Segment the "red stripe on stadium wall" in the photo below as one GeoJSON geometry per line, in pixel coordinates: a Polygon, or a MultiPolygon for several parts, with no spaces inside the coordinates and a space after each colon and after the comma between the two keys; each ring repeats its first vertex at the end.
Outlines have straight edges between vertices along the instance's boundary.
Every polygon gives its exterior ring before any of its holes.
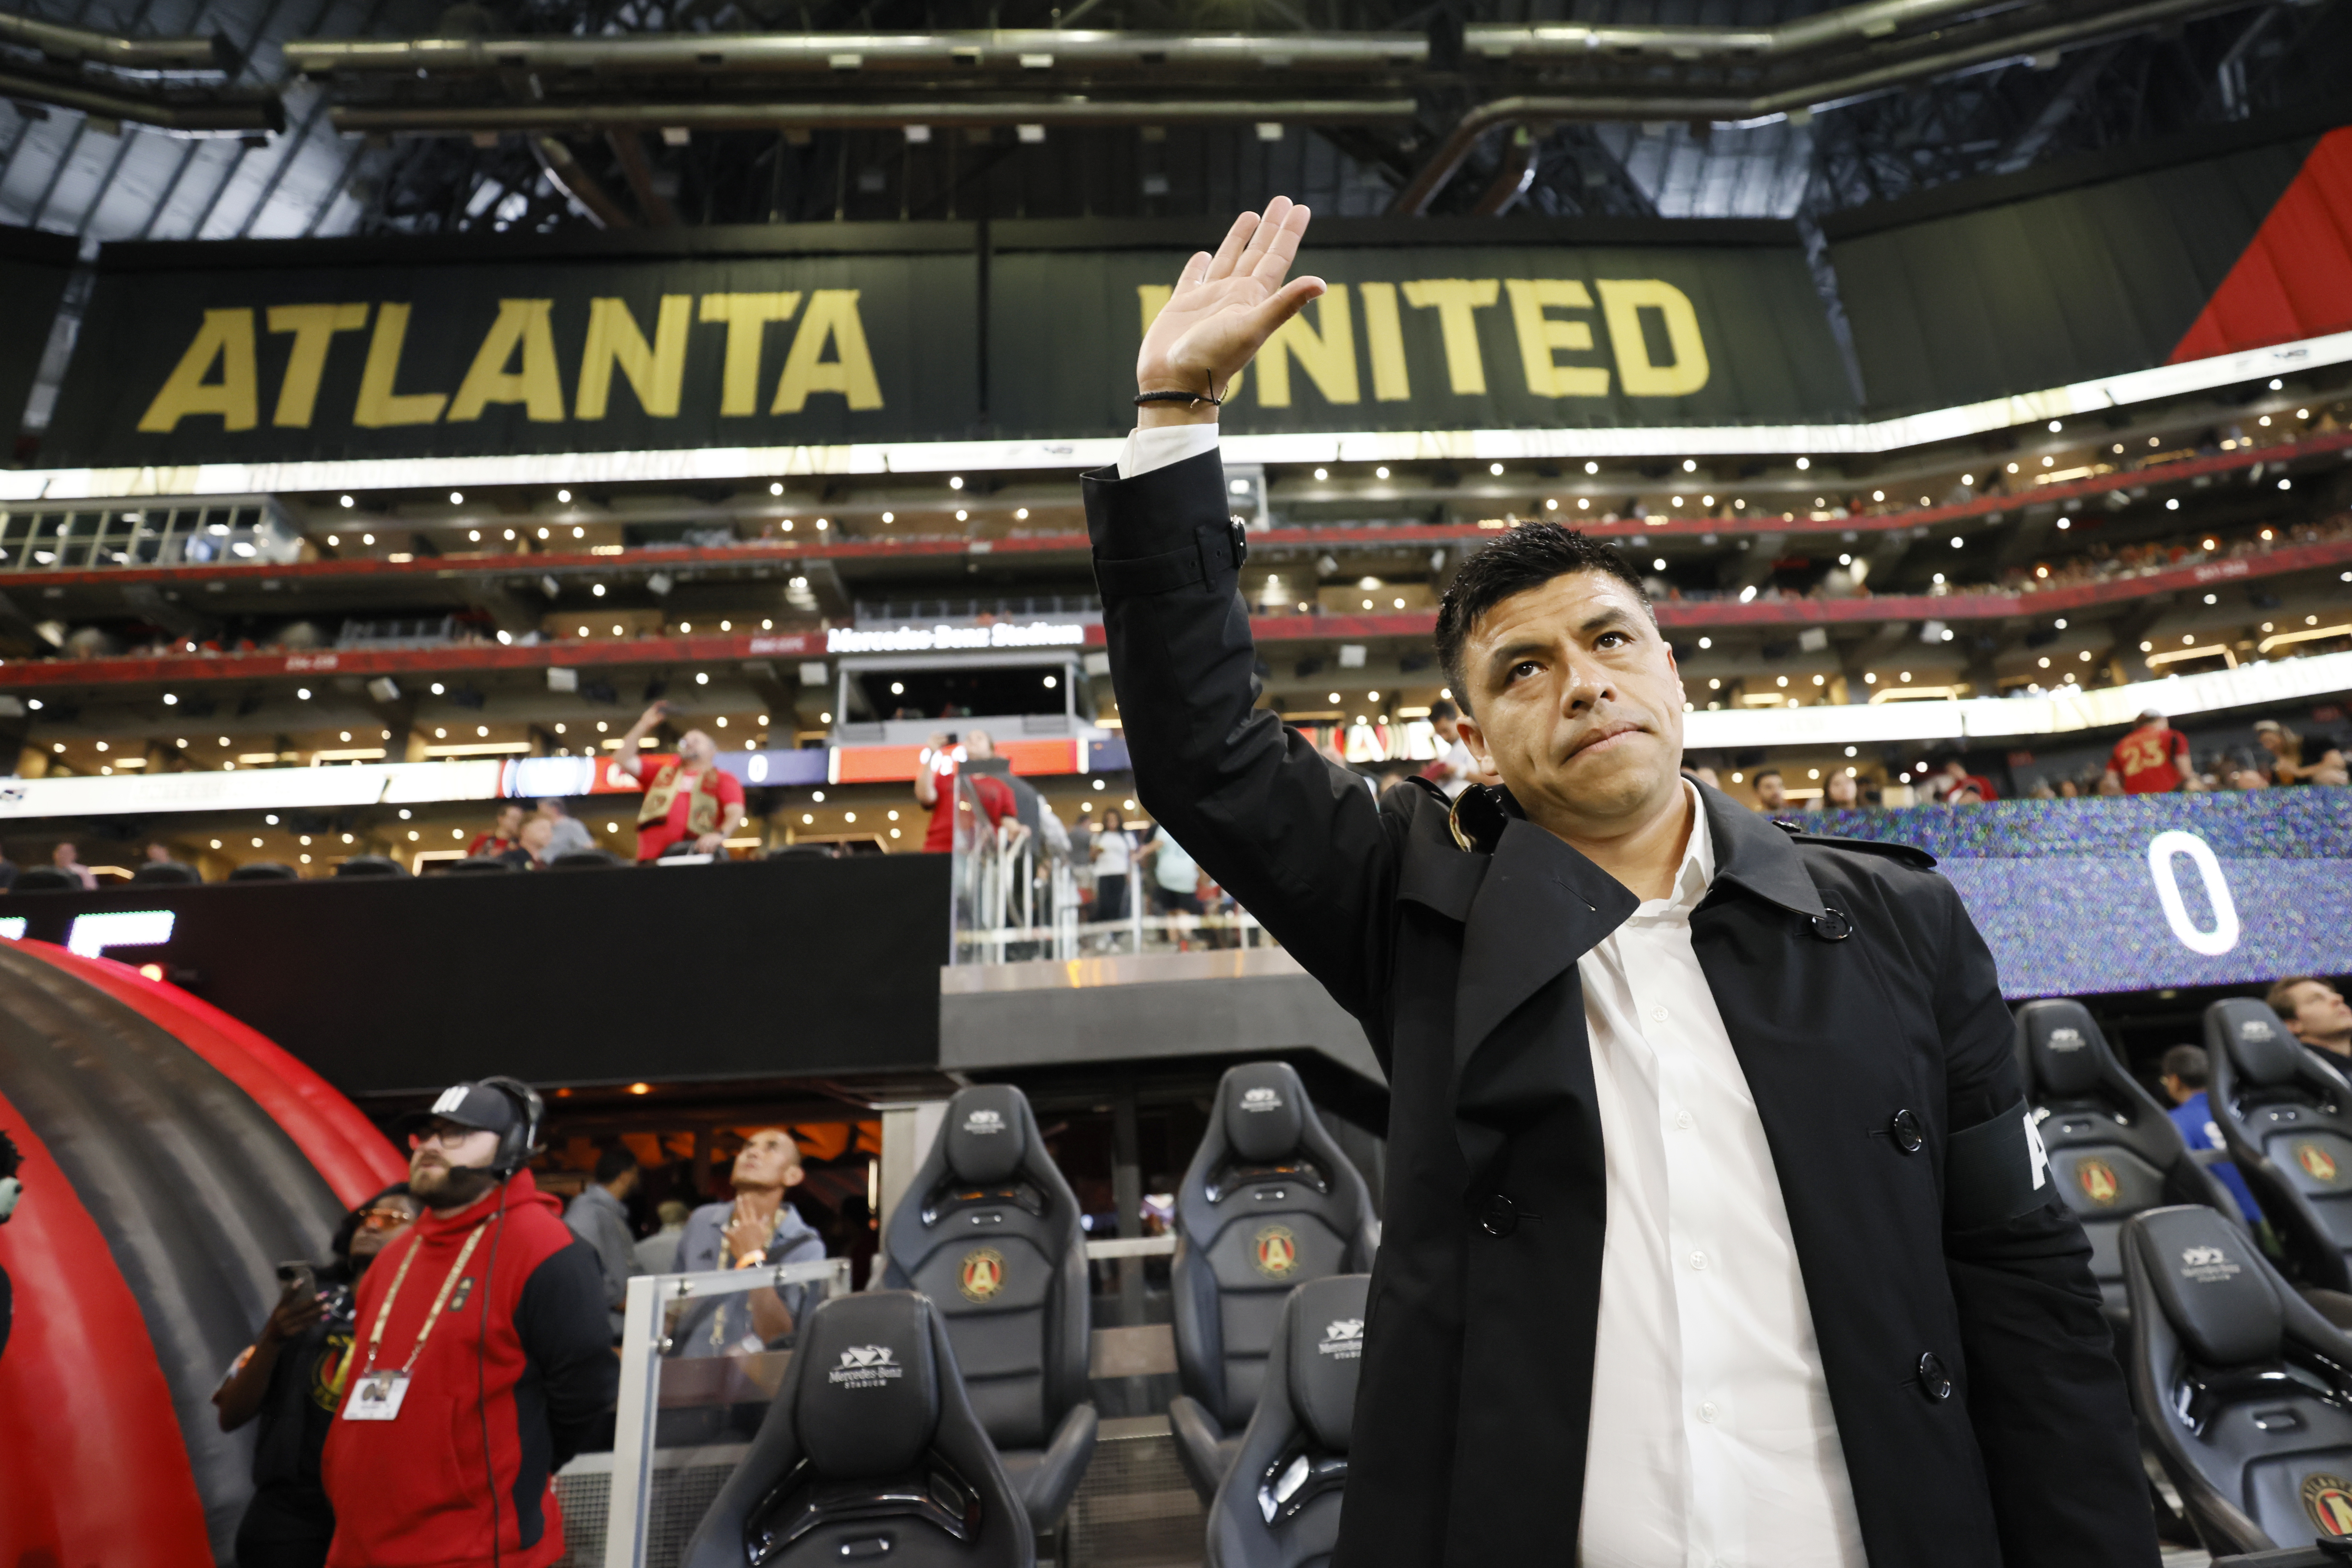
{"type": "Polygon", "coordinates": [[[2339,129],[2325,134],[2168,361],[2177,363],[2352,329],[2352,129],[2339,129]]]}
{"type": "MultiPolygon", "coordinates": [[[[239,1087],[276,1122],[347,1207],[355,1206],[386,1186],[405,1179],[409,1168],[389,1140],[339,1092],[306,1065],[242,1021],[171,984],[148,978],[134,967],[105,958],[86,958],[53,944],[25,939],[17,947],[99,988],[160,1027],[239,1087]]],[[[14,1561],[0,1552],[0,1564],[14,1561]]]]}
{"type": "Polygon", "coordinates": [[[47,1148],[14,1106],[0,1097],[0,1121],[23,1154],[24,1195],[0,1235],[0,1260],[14,1285],[14,1325],[0,1360],[0,1429],[10,1436],[9,1458],[0,1465],[0,1563],[71,1568],[188,1568],[212,1561],[206,1522],[172,1400],[137,1302],[115,1264],[107,1240],[47,1148]]]}

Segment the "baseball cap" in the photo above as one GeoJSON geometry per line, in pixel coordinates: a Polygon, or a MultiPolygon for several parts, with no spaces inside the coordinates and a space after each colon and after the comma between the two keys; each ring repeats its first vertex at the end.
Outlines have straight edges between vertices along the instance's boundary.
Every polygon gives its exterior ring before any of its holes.
{"type": "Polygon", "coordinates": [[[2156,708],[2144,710],[2138,715],[2137,723],[2162,722],[2166,716],[2156,708]]]}
{"type": "Polygon", "coordinates": [[[502,1134],[516,1124],[518,1111],[512,1098],[497,1089],[479,1082],[464,1082],[445,1089],[427,1110],[410,1113],[400,1119],[399,1129],[404,1133],[418,1131],[437,1119],[474,1129],[502,1134]]]}
{"type": "Polygon", "coordinates": [[[2268,719],[2255,721],[2252,727],[2255,733],[2271,732],[2284,732],[2284,727],[2279,721],[2268,719]]]}

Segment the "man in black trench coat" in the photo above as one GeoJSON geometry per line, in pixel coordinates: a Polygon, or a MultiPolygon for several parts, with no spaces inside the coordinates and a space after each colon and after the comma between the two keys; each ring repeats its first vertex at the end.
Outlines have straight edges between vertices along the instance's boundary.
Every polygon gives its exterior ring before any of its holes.
{"type": "MultiPolygon", "coordinates": [[[[1465,564],[1440,613],[1439,647],[1472,751],[1507,788],[1469,791],[1456,809],[1426,788],[1374,795],[1253,702],[1253,646],[1237,580],[1245,538],[1229,515],[1210,401],[1322,283],[1286,277],[1307,215],[1281,198],[1187,265],[1139,358],[1139,427],[1120,465],[1084,482],[1112,669],[1140,799],[1363,1025],[1391,1082],[1385,1234],[1374,1277],[1339,1568],[1869,1564],[1881,1568],[2153,1565],[2158,1555],[2130,1415],[2080,1228],[2058,1197],[2025,1111],[1992,958],[1952,889],[1918,851],[1792,834],[1680,778],[1682,686],[1636,580],[1606,551],[1547,524],[1516,530],[1465,564]],[[1643,1190],[1634,1137],[1602,1137],[1622,1062],[1653,1059],[1716,1115],[1711,1152],[1747,1139],[1762,1193],[1736,1244],[1763,1262],[1709,1306],[1708,1257],[1664,1249],[1646,1273],[1618,1214],[1662,1215],[1658,1233],[1758,1195],[1643,1190]],[[1770,1352],[1711,1375],[1759,1375],[1823,1413],[1794,1458],[1689,1391],[1610,1383],[1647,1314],[1706,1326],[1791,1299],[1740,1330],[1770,1352]],[[1654,953],[1695,959],[1671,1034],[1643,994],[1654,953]],[[1647,1472],[1611,1449],[1624,1437],[1664,1458],[1647,1472]]],[[[1657,1352],[1686,1373],[1738,1337],[1657,1352]]]]}

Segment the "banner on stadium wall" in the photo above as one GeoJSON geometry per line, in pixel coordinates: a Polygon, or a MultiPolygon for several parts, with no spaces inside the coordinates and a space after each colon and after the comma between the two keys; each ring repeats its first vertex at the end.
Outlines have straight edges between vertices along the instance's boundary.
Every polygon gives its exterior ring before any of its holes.
{"type": "Polygon", "coordinates": [[[2039,171],[1827,217],[1822,225],[1872,409],[1884,413],[1949,406],[2352,329],[2352,129],[2254,143],[2189,162],[2085,179],[2053,190],[2050,172],[2039,171]]]}
{"type": "Polygon", "coordinates": [[[12,438],[16,434],[51,334],[53,320],[78,256],[78,244],[69,236],[26,229],[0,226],[0,298],[7,300],[8,309],[0,313],[0,434],[12,438]]]}
{"type": "MultiPolygon", "coordinates": [[[[1112,435],[1131,426],[1134,354],[1193,235],[1132,249],[1020,249],[1021,225],[998,225],[985,261],[975,225],[911,225],[837,236],[898,247],[859,254],[791,250],[804,230],[712,230],[688,240],[609,238],[583,253],[538,242],[308,242],[108,246],[43,456],[53,464],[123,466],[1024,437],[1112,435]]],[[[1464,244],[1451,225],[1413,225],[1412,232],[1458,243],[1372,244],[1334,223],[1313,259],[1332,290],[1280,333],[1228,398],[1226,425],[1236,432],[1824,422],[1855,413],[1837,350],[1794,230],[1776,224],[1693,228],[1727,243],[1647,244],[1464,244]]],[[[1513,225],[1513,235],[1553,241],[1549,225],[1513,225]]]]}
{"type": "Polygon", "coordinates": [[[1896,810],[1807,813],[1820,832],[1911,843],[1936,854],[1995,956],[2004,994],[2012,1000],[2199,986],[2255,984],[2294,974],[2342,975],[2352,971],[2352,814],[2344,790],[2315,787],[2243,793],[2147,796],[2103,800],[2022,800],[1896,810]]]}

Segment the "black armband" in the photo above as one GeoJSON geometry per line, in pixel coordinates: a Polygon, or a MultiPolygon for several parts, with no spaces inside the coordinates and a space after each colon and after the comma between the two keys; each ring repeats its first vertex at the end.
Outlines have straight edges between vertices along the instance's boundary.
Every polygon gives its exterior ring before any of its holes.
{"type": "Polygon", "coordinates": [[[2030,1106],[2021,1099],[2015,1106],[1948,1138],[1945,1161],[1945,1217],[1948,1228],[1962,1230],[2003,1223],[2036,1209],[2054,1197],[2053,1174],[2030,1106]]]}

